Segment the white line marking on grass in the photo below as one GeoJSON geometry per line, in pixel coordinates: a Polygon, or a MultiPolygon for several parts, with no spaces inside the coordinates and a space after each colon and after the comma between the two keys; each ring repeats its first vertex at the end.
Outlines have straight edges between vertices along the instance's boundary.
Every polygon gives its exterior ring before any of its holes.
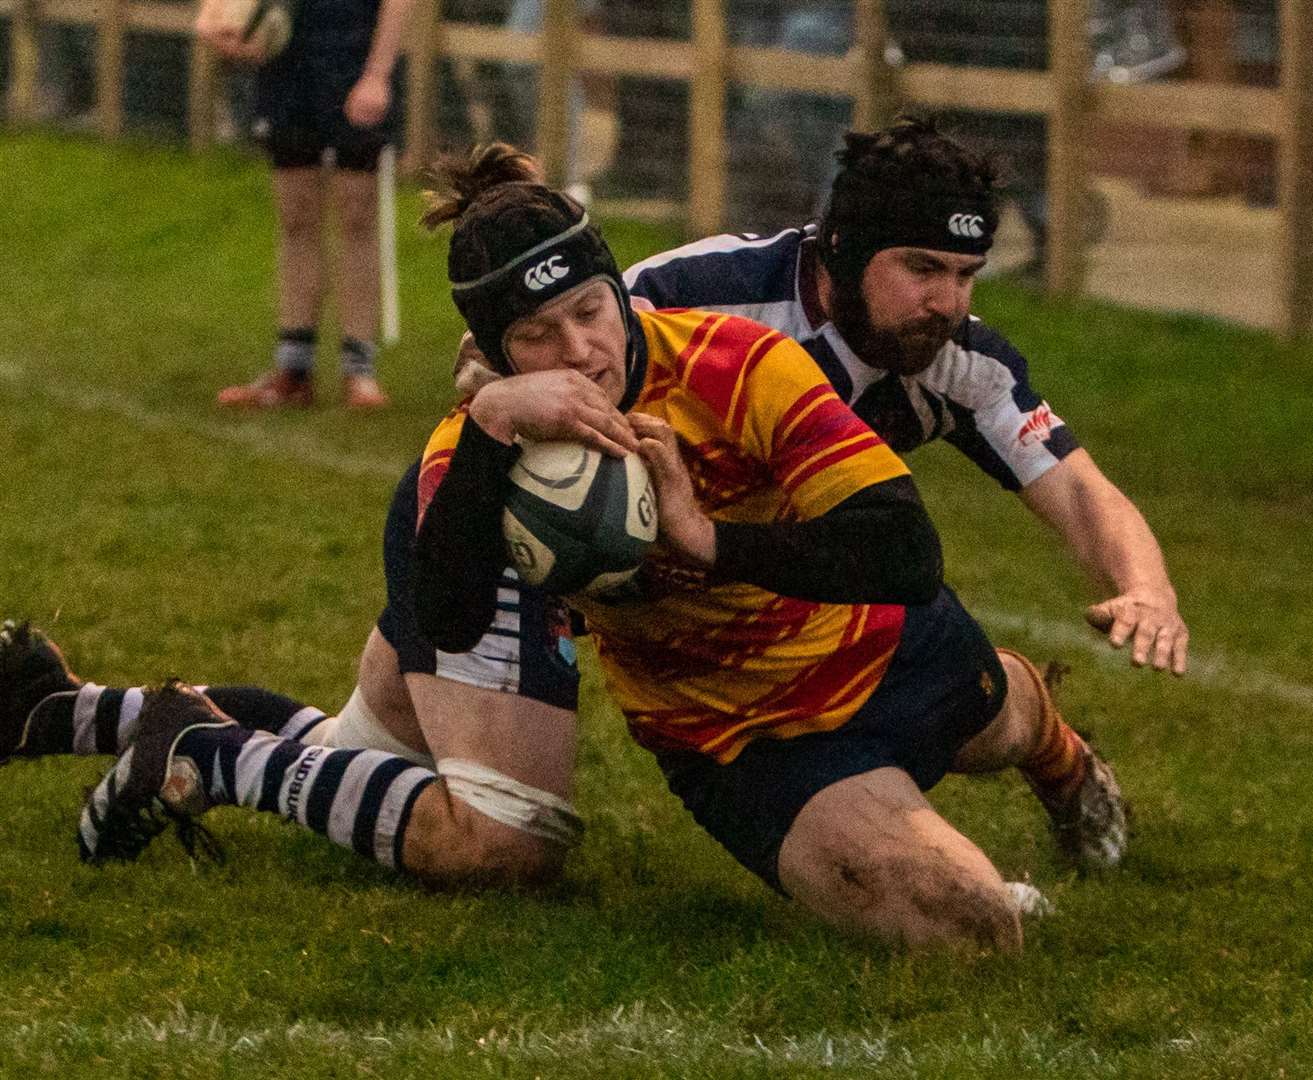
{"type": "Polygon", "coordinates": [[[151,431],[179,431],[214,441],[238,446],[257,457],[283,461],[289,460],[355,478],[379,478],[395,481],[400,476],[405,464],[373,457],[339,452],[310,436],[287,430],[268,431],[236,413],[229,423],[201,420],[152,410],[137,400],[106,391],[34,378],[20,366],[0,360],[0,379],[33,389],[40,395],[81,411],[106,412],[151,431]]]}
{"type": "MultiPolygon", "coordinates": [[[[1230,657],[1224,654],[1191,652],[1186,681],[1248,695],[1263,695],[1297,706],[1313,709],[1313,686],[1291,682],[1256,668],[1239,657],[1230,657]]],[[[1074,648],[1091,655],[1104,667],[1130,668],[1129,646],[1119,650],[1111,648],[1105,637],[1092,630],[1085,630],[1076,621],[1068,622],[1041,615],[1023,615],[988,607],[972,607],[972,614],[993,629],[1011,633],[1029,633],[1041,642],[1041,647],[1074,648]]],[[[1157,673],[1158,678],[1173,679],[1169,674],[1157,673]]]]}
{"type": "MultiPolygon", "coordinates": [[[[24,366],[0,359],[0,380],[26,386],[63,405],[86,411],[106,411],[148,430],[188,432],[211,441],[235,445],[258,457],[282,461],[289,460],[355,478],[397,479],[405,463],[340,452],[307,435],[286,430],[268,431],[236,416],[231,423],[210,422],[154,411],[136,400],[109,392],[34,378],[24,366]]],[[[1186,681],[1245,695],[1266,697],[1313,710],[1313,686],[1292,682],[1258,668],[1241,657],[1193,652],[1186,681]]],[[[1027,615],[979,606],[972,612],[991,627],[1008,633],[1028,633],[1040,640],[1043,646],[1080,649],[1107,667],[1130,667],[1127,650],[1113,650],[1102,637],[1078,624],[1040,615],[1027,615]]]]}

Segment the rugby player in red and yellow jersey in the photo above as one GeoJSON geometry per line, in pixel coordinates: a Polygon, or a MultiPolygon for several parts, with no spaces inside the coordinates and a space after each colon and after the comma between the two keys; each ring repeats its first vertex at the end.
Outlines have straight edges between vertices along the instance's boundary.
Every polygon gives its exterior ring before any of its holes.
{"type": "Polygon", "coordinates": [[[653,473],[659,501],[660,546],[644,565],[635,597],[616,603],[575,597],[596,639],[607,682],[638,740],[655,753],[671,787],[703,826],[748,868],[834,925],[910,944],[957,942],[1019,948],[1022,887],[1006,884],[983,853],[934,811],[922,794],[952,768],[993,769],[1030,762],[1054,734],[1052,715],[1000,710],[1006,677],[985,635],[943,585],[939,542],[903,463],[838,398],[821,372],[795,343],[754,322],[697,311],[633,312],[610,252],[577,203],[516,173],[517,153],[499,145],[447,170],[457,195],[430,211],[430,224],[457,219],[448,263],[454,298],[485,358],[501,373],[437,426],[420,472],[414,595],[419,628],[442,651],[470,649],[492,622],[505,561],[499,523],[517,438],[573,438],[612,454],[640,453],[653,473]]]}

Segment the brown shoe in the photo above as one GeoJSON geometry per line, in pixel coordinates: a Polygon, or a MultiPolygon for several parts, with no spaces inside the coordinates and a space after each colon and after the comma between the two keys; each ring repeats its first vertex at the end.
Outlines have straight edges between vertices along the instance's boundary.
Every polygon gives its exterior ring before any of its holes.
{"type": "Polygon", "coordinates": [[[391,399],[372,375],[344,375],[342,381],[343,404],[350,409],[368,410],[384,408],[390,405],[391,399]]]}
{"type": "Polygon", "coordinates": [[[288,407],[309,407],[313,405],[314,395],[313,384],[309,377],[299,377],[286,371],[277,370],[268,372],[249,384],[231,386],[221,390],[217,396],[217,402],[220,406],[270,409],[288,407]]]}

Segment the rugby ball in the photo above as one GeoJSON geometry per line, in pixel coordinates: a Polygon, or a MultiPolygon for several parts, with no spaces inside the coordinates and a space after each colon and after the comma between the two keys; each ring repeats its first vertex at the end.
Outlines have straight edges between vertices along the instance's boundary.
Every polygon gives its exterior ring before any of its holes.
{"type": "Polygon", "coordinates": [[[268,61],[282,52],[290,41],[293,25],[291,5],[287,0],[223,0],[223,21],[225,26],[240,32],[242,40],[259,46],[263,61],[268,61]]]}
{"type": "Polygon", "coordinates": [[[511,565],[523,581],[563,596],[574,593],[602,595],[625,583],[635,573],[657,535],[656,499],[648,470],[636,452],[617,459],[580,443],[557,441],[525,442],[520,456],[510,470],[511,489],[504,505],[503,530],[511,565]]]}

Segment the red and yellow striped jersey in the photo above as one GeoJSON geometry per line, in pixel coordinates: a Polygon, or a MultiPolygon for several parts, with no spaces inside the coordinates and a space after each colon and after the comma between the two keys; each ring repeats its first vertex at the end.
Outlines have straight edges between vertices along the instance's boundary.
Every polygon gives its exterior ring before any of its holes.
{"type": "MultiPolygon", "coordinates": [[[[721,583],[663,552],[658,544],[641,569],[641,600],[612,605],[584,595],[570,600],[587,617],[610,690],[638,742],[652,749],[694,749],[729,763],[753,737],[781,738],[838,727],[850,717],[880,682],[900,638],[904,610],[900,605],[826,604],[788,598],[744,583],[721,583]]],[[[800,521],[818,517],[860,490],[909,471],[892,450],[850,411],[806,352],[776,331],[742,318],[693,310],[639,312],[647,353],[647,379],[633,409],[663,418],[679,433],[699,504],[713,519],[758,523],[800,521]]],[[[444,475],[465,414],[460,409],[440,425],[427,447],[420,482],[422,508],[444,475]]]]}

